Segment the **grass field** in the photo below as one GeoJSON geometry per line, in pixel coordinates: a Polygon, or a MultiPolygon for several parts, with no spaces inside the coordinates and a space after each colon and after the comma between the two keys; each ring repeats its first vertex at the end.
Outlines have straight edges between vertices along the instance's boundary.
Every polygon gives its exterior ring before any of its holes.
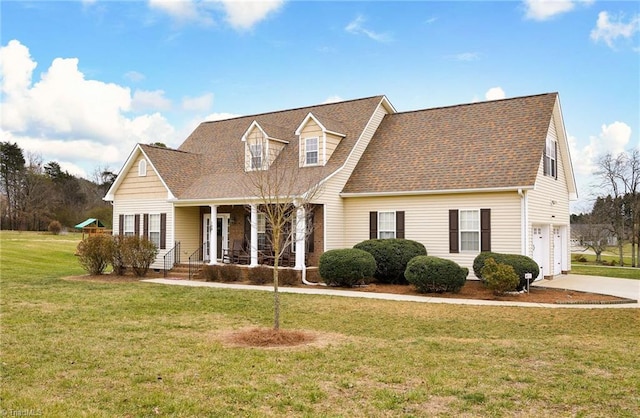
{"type": "Polygon", "coordinates": [[[235,329],[272,324],[271,297],[269,293],[166,286],[143,283],[112,283],[66,280],[61,277],[83,274],[74,257],[75,238],[1,232],[1,274],[0,407],[2,415],[13,416],[29,411],[46,416],[336,416],[386,417],[391,416],[537,416],[634,417],[640,415],[640,316],[636,309],[553,309],[425,304],[281,294],[283,327],[318,333],[323,344],[290,349],[266,349],[230,347],[221,342],[220,333],[235,329]]]}

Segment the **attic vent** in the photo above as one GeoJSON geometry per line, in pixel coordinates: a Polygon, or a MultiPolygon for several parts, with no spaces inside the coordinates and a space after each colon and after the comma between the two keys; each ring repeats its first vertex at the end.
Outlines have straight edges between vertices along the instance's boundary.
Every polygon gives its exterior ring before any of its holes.
{"type": "Polygon", "coordinates": [[[147,172],[147,164],[145,159],[143,159],[139,161],[138,168],[138,175],[142,177],[142,176],[146,176],[147,172]]]}

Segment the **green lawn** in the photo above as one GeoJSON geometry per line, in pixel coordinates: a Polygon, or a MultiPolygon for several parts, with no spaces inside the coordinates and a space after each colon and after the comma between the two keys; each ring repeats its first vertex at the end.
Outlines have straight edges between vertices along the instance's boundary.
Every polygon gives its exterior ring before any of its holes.
{"type": "Polygon", "coordinates": [[[60,277],[82,273],[73,255],[75,238],[2,232],[0,236],[1,310],[0,410],[8,416],[31,410],[45,416],[341,416],[387,417],[392,416],[599,416],[634,417],[640,415],[640,316],[635,309],[552,309],[425,304],[281,294],[283,327],[321,334],[323,345],[291,349],[232,348],[224,345],[218,336],[225,331],[253,326],[270,326],[273,317],[270,293],[166,286],[144,283],[107,283],[65,280],[60,277]]]}

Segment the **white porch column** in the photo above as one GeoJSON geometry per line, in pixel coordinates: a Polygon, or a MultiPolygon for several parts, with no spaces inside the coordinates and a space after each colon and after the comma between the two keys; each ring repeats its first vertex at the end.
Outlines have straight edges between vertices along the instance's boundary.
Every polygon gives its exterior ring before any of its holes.
{"type": "Polygon", "coordinates": [[[296,218],[296,226],[295,247],[296,251],[295,258],[295,270],[301,270],[305,267],[306,235],[306,212],[303,206],[297,207],[296,218]]]}
{"type": "Polygon", "coordinates": [[[210,261],[209,264],[213,265],[217,264],[217,205],[210,205],[211,211],[211,217],[210,221],[211,223],[211,228],[209,240],[209,257],[210,261]]]}
{"type": "Polygon", "coordinates": [[[250,209],[250,225],[251,229],[250,234],[250,256],[251,260],[250,263],[250,267],[258,265],[258,231],[257,227],[258,222],[257,207],[255,204],[251,204],[250,209]]]}

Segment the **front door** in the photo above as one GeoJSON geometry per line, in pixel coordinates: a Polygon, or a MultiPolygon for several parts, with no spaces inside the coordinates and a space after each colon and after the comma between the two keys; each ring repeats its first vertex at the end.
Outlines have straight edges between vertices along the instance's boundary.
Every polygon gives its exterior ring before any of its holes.
{"type": "Polygon", "coordinates": [[[545,243],[544,237],[543,228],[535,225],[532,229],[532,242],[533,250],[532,257],[538,265],[540,269],[539,275],[537,279],[542,279],[546,273],[544,269],[546,248],[545,243]]]}
{"type": "MultiPolygon", "coordinates": [[[[218,214],[216,221],[216,241],[217,245],[216,258],[221,259],[224,250],[228,249],[228,236],[229,214],[218,214]]],[[[204,261],[209,261],[209,242],[212,225],[211,224],[211,214],[203,214],[203,257],[204,261]]]]}
{"type": "Polygon", "coordinates": [[[562,248],[562,237],[560,228],[553,228],[554,244],[554,265],[553,274],[557,275],[561,274],[562,270],[563,253],[562,248]]]}

